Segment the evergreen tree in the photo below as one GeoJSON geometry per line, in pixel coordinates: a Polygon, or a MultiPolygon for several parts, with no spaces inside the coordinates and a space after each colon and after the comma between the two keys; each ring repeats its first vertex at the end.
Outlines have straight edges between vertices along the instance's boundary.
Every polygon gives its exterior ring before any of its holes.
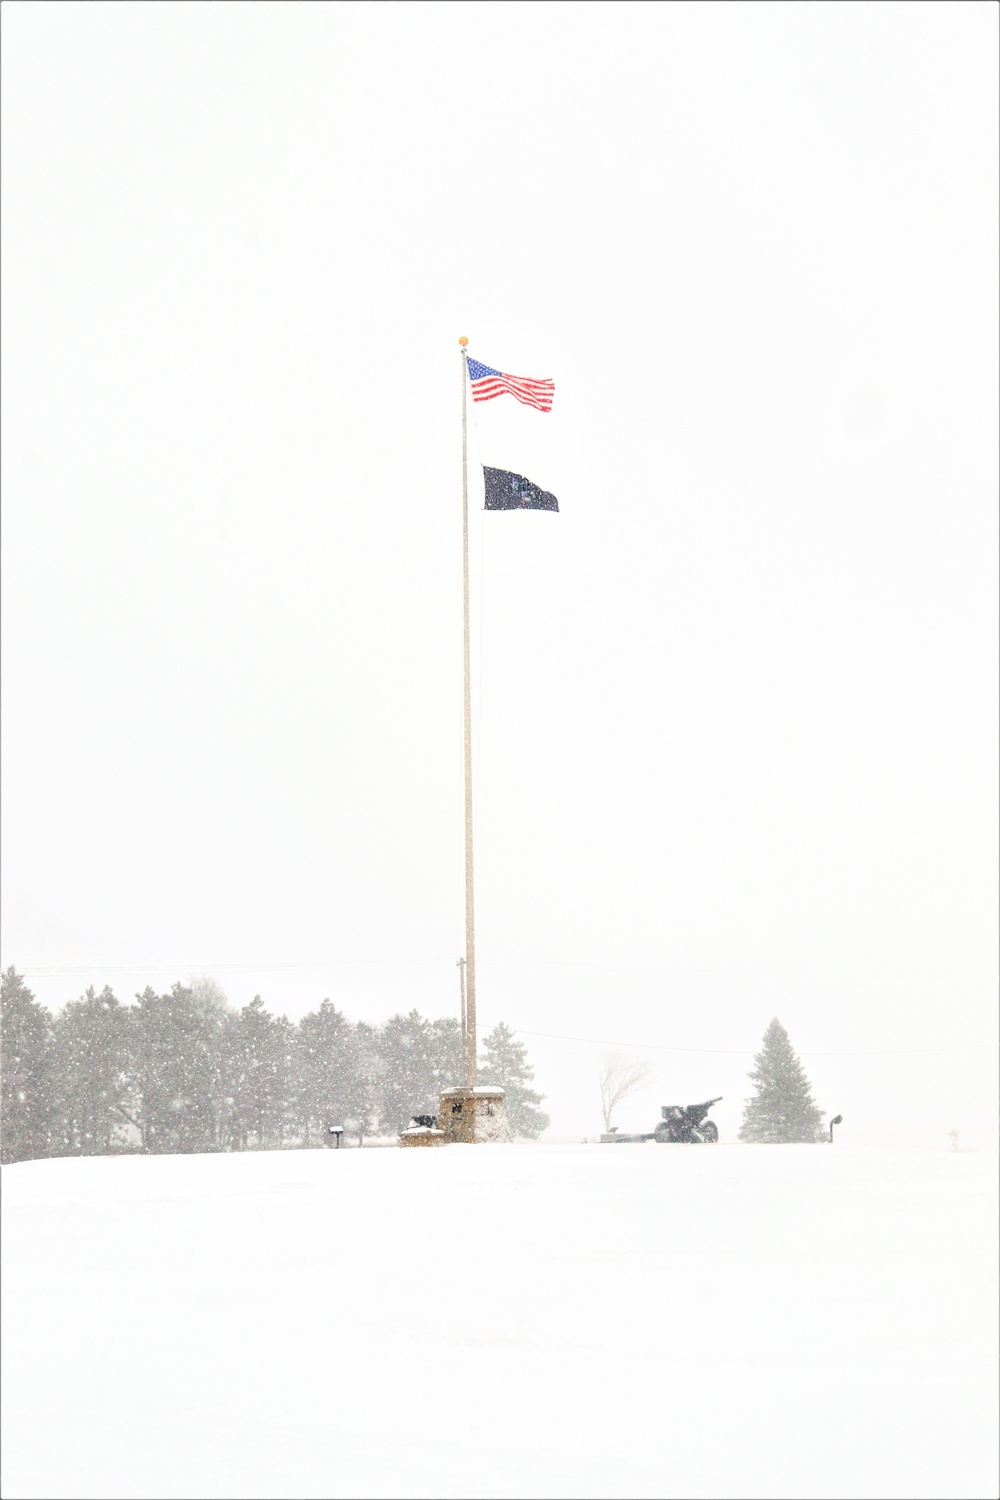
{"type": "Polygon", "coordinates": [[[0,1083],[0,1160],[6,1163],[46,1156],[52,1149],[53,1085],[50,1013],[38,1002],[14,968],[10,966],[0,978],[0,1060],[2,1076],[0,1083]]]}
{"type": "Polygon", "coordinates": [[[823,1111],[819,1110],[812,1099],[810,1086],[800,1062],[793,1050],[788,1035],[775,1017],[765,1032],[762,1049],[755,1057],[753,1071],[748,1075],[756,1087],[756,1095],[746,1102],[739,1138],[747,1141],[776,1143],[815,1142],[821,1138],[823,1111]]]}
{"type": "Polygon", "coordinates": [[[205,1034],[210,1041],[210,1063],[208,1075],[212,1120],[210,1149],[225,1150],[233,1148],[233,1108],[231,1069],[228,1065],[229,1037],[238,1016],[218,983],[208,975],[191,980],[187,987],[194,1012],[202,1018],[205,1034]]]}
{"type": "Polygon", "coordinates": [[[61,1151],[73,1154],[103,1154],[120,1141],[122,1127],[128,1122],[128,1013],[107,986],[98,996],[91,986],[80,1000],[68,1003],[53,1024],[53,1052],[56,1100],[56,1144],[61,1151]]]}
{"type": "Polygon", "coordinates": [[[379,1103],[379,1128],[383,1134],[396,1133],[404,1129],[413,1113],[436,1113],[439,1106],[435,1040],[430,1023],[415,1009],[404,1016],[400,1014],[391,1017],[380,1030],[377,1046],[383,1062],[379,1103]]]}
{"type": "Polygon", "coordinates": [[[484,1055],[478,1069],[480,1082],[501,1087],[506,1091],[506,1110],[512,1134],[516,1137],[537,1138],[549,1126],[549,1117],[538,1108],[544,1097],[528,1086],[534,1078],[534,1069],[528,1064],[526,1045],[517,1040],[513,1031],[502,1021],[483,1040],[484,1055]]]}
{"type": "Polygon", "coordinates": [[[169,994],[158,996],[148,986],[130,1012],[129,1040],[130,1080],[133,1096],[132,1118],[141,1132],[144,1152],[196,1152],[216,1149],[220,1099],[223,1089],[225,1016],[214,1006],[202,1004],[188,987],[175,983],[169,994]]]}
{"type": "Polygon", "coordinates": [[[233,1135],[241,1149],[246,1149],[248,1136],[253,1133],[257,1149],[283,1143],[292,1059],[293,1029],[285,1017],[276,1018],[266,1010],[259,994],[229,1025],[228,1060],[232,1071],[230,1085],[233,1102],[233,1135]]]}
{"type": "Polygon", "coordinates": [[[315,1137],[322,1145],[325,1131],[331,1123],[345,1124],[355,1102],[353,1082],[354,1046],[351,1026],[338,1008],[327,997],[318,1010],[303,1017],[297,1030],[293,1087],[293,1116],[305,1146],[309,1146],[315,1137]]]}
{"type": "Polygon", "coordinates": [[[461,1025],[457,1018],[444,1017],[430,1023],[430,1049],[433,1077],[434,1106],[430,1113],[437,1113],[439,1106],[439,1095],[445,1089],[456,1086],[464,1081],[464,1054],[461,1025]]]}
{"type": "Polygon", "coordinates": [[[359,1147],[363,1145],[365,1137],[376,1135],[378,1128],[379,1112],[386,1066],[380,1050],[380,1033],[375,1026],[359,1021],[351,1029],[351,1046],[348,1074],[349,1083],[342,1124],[357,1134],[359,1147]]]}

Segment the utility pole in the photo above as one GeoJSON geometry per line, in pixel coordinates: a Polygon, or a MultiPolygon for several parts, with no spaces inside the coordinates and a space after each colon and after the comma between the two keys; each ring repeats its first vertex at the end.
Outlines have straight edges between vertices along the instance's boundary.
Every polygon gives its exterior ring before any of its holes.
{"type": "Polygon", "coordinates": [[[457,960],[460,976],[461,1031],[464,1057],[465,1053],[467,1031],[467,1014],[465,972],[466,959],[461,957],[457,960]]]}

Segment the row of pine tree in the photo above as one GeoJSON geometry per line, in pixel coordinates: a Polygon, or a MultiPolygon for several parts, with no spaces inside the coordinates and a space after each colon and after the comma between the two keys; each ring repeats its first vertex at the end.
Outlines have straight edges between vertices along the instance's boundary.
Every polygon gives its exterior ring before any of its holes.
{"type": "MultiPolygon", "coordinates": [[[[331,1123],[340,1124],[359,1141],[400,1131],[413,1113],[437,1113],[439,1091],[462,1080],[463,1064],[460,1025],[454,1018],[428,1020],[414,1010],[377,1025],[349,1021],[328,999],[296,1025],[266,1009],[260,997],[237,1012],[211,980],[175,986],[162,995],[148,988],[127,1007],[106,987],[99,995],[92,988],[53,1017],[37,1000],[13,967],[2,974],[2,1118],[0,1132],[3,1162],[60,1155],[104,1154],[115,1151],[166,1152],[231,1151],[321,1144],[331,1123]]],[[[503,1022],[484,1038],[479,1077],[505,1088],[513,1134],[536,1138],[548,1125],[523,1045],[503,1022]]]]}

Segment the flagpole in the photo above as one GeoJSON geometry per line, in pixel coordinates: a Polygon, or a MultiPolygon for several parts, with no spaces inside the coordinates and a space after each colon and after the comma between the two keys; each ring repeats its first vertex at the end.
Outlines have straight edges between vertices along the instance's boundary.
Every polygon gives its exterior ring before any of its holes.
{"type": "Polygon", "coordinates": [[[469,588],[467,409],[468,372],[467,359],[467,337],[459,340],[462,362],[462,467],[463,489],[463,596],[464,618],[464,759],[465,781],[465,889],[466,923],[465,1002],[465,1086],[470,1089],[476,1086],[477,1060],[475,979],[472,790],[471,675],[469,588]]]}

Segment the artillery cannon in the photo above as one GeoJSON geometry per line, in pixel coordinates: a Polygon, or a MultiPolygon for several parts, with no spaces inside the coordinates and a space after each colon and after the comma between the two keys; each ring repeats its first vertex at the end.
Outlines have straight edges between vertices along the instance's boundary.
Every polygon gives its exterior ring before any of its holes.
{"type": "Polygon", "coordinates": [[[601,1137],[601,1143],[632,1143],[652,1140],[661,1143],[718,1143],[719,1131],[714,1121],[705,1118],[710,1108],[724,1096],[719,1096],[702,1103],[688,1106],[665,1105],[661,1107],[661,1119],[651,1133],[620,1135],[615,1128],[601,1137]]]}

